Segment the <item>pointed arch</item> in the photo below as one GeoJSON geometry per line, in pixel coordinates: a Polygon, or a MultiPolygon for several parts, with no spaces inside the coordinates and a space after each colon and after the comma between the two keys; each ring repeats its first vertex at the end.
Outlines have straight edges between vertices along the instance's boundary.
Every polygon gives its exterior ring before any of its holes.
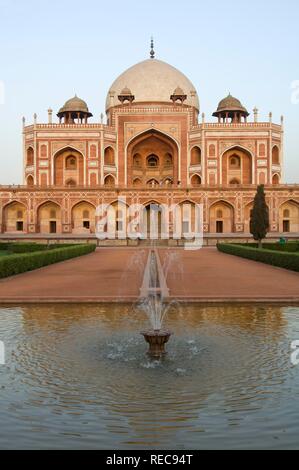
{"type": "Polygon", "coordinates": [[[23,203],[19,201],[15,200],[11,201],[5,205],[2,210],[3,218],[2,216],[3,224],[3,232],[10,233],[22,233],[27,231],[27,215],[28,213],[27,206],[23,203]]]}
{"type": "Polygon", "coordinates": [[[235,209],[233,205],[229,202],[222,199],[214,202],[210,205],[209,210],[209,217],[210,233],[234,233],[234,219],[235,209]],[[220,215],[220,210],[221,212],[221,218],[220,215]]]}
{"type": "Polygon", "coordinates": [[[85,157],[82,151],[77,149],[76,146],[68,145],[63,147],[53,154],[52,161],[53,174],[52,175],[52,184],[58,186],[64,186],[68,180],[72,180],[76,181],[76,185],[83,186],[85,182],[85,157]]]}
{"type": "Polygon", "coordinates": [[[180,178],[180,147],[176,139],[172,135],[157,129],[151,128],[143,131],[132,137],[128,142],[125,148],[125,184],[132,184],[133,180],[140,175],[140,170],[142,170],[144,174],[144,181],[148,181],[153,177],[152,172],[154,167],[158,170],[159,176],[155,175],[156,178],[162,181],[164,178],[164,171],[165,167],[174,181],[178,181],[180,178]],[[134,161],[134,155],[140,155],[140,160],[141,164],[139,169],[134,165],[128,165],[128,162],[134,161]],[[157,165],[148,166],[148,158],[152,156],[157,158],[157,165]]]}
{"type": "Polygon", "coordinates": [[[114,148],[110,145],[106,147],[104,151],[104,165],[107,166],[115,166],[115,152],[114,148]]]}
{"type": "Polygon", "coordinates": [[[279,185],[280,183],[280,175],[276,173],[276,175],[275,173],[272,177],[272,184],[275,185],[279,185]]]}
{"type": "Polygon", "coordinates": [[[31,146],[29,146],[26,151],[26,166],[33,166],[34,164],[34,148],[31,146]]]}
{"type": "Polygon", "coordinates": [[[279,207],[279,233],[299,233],[299,202],[292,199],[290,199],[283,202],[279,207]]]}
{"type": "Polygon", "coordinates": [[[61,206],[56,202],[51,201],[50,199],[39,204],[37,208],[37,232],[46,234],[50,234],[61,233],[62,229],[61,212],[61,206]]]}
{"type": "Polygon", "coordinates": [[[220,183],[225,185],[229,185],[229,180],[233,178],[238,178],[241,184],[255,184],[255,161],[253,153],[248,149],[243,146],[238,144],[239,145],[233,145],[223,151],[220,157],[220,183]],[[230,159],[239,157],[241,163],[240,168],[236,167],[230,165],[230,159]]]}
{"type": "Polygon", "coordinates": [[[114,175],[110,174],[109,174],[105,176],[104,181],[104,185],[107,187],[114,188],[116,185],[116,181],[114,175]]]}
{"type": "Polygon", "coordinates": [[[279,165],[280,163],[280,150],[278,146],[279,145],[274,145],[272,149],[272,164],[275,165],[279,165]]]}
{"type": "Polygon", "coordinates": [[[26,178],[26,183],[28,187],[33,187],[34,185],[34,177],[32,175],[28,175],[26,178]]]}
{"type": "Polygon", "coordinates": [[[94,204],[88,201],[83,200],[73,204],[71,209],[72,229],[72,233],[79,234],[95,233],[96,208],[94,204]]]}
{"type": "Polygon", "coordinates": [[[190,180],[192,188],[193,187],[197,187],[201,186],[202,182],[201,176],[198,174],[194,174],[191,176],[191,180],[190,180]]]}

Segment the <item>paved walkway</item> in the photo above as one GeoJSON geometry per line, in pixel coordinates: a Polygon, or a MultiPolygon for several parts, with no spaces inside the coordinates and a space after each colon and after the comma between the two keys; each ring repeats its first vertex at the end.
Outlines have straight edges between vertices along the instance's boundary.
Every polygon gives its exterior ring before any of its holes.
{"type": "MultiPolygon", "coordinates": [[[[205,248],[198,251],[193,251],[176,250],[178,260],[170,267],[167,282],[171,297],[183,300],[207,302],[239,301],[280,302],[288,301],[299,302],[299,273],[278,268],[218,252],[216,248],[205,248]]],[[[167,255],[167,250],[159,250],[162,262],[167,255]]]]}
{"type": "MultiPolygon", "coordinates": [[[[124,248],[98,249],[95,253],[0,281],[0,303],[46,302],[96,302],[133,301],[138,298],[143,277],[143,268],[146,261],[148,250],[141,250],[124,248]]],[[[175,261],[169,264],[169,271],[167,281],[171,297],[182,301],[213,302],[233,301],[238,302],[299,302],[299,273],[292,272],[221,253],[212,247],[193,252],[178,250],[159,249],[160,257],[163,263],[170,253],[175,253],[175,261]]]]}
{"type": "Polygon", "coordinates": [[[31,302],[110,302],[118,300],[129,301],[136,299],[139,295],[143,277],[143,267],[146,261],[146,250],[139,251],[137,256],[135,250],[119,248],[121,249],[103,249],[82,257],[53,265],[6,279],[0,280],[0,303],[31,302]]]}

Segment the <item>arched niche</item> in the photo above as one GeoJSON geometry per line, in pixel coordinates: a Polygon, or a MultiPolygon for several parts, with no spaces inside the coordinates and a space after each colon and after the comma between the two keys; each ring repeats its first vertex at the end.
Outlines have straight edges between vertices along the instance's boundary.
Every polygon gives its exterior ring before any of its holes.
{"type": "Polygon", "coordinates": [[[70,181],[74,181],[77,186],[84,186],[84,158],[82,153],[75,149],[71,147],[67,147],[57,152],[54,157],[54,184],[57,186],[65,186],[70,181]]]}
{"type": "Polygon", "coordinates": [[[51,201],[47,201],[38,207],[37,214],[38,227],[38,232],[44,234],[52,234],[61,233],[62,224],[61,223],[61,210],[60,206],[56,203],[51,201]]]}
{"type": "Polygon", "coordinates": [[[22,203],[15,201],[5,206],[3,210],[3,231],[7,233],[22,233],[27,231],[27,210],[26,206],[22,203]]]}
{"type": "Polygon", "coordinates": [[[92,204],[88,202],[83,201],[73,206],[71,215],[72,219],[72,232],[75,234],[80,234],[95,233],[95,215],[96,209],[92,204]]]}
{"type": "Polygon", "coordinates": [[[142,180],[142,184],[145,185],[151,180],[164,181],[166,177],[170,177],[173,181],[177,181],[178,177],[178,147],[174,139],[157,130],[149,130],[134,138],[129,144],[127,148],[127,176],[129,184],[133,184],[133,181],[137,178],[142,180]]]}
{"type": "Polygon", "coordinates": [[[216,233],[220,234],[225,233],[233,233],[234,229],[234,210],[233,206],[229,203],[225,201],[218,201],[211,206],[209,212],[210,233],[216,233]],[[221,214],[221,217],[218,216],[221,214]]]}

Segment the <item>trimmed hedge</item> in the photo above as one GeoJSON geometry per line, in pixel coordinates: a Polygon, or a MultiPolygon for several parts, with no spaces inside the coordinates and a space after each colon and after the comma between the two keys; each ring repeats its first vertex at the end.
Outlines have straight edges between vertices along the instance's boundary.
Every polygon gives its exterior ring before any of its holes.
{"type": "Polygon", "coordinates": [[[50,249],[62,248],[74,246],[74,244],[49,244],[27,243],[18,242],[16,243],[11,243],[7,242],[9,243],[0,243],[0,250],[5,250],[10,252],[11,253],[28,253],[47,250],[50,249]]]}
{"type": "MultiPolygon", "coordinates": [[[[299,251],[299,242],[295,241],[293,242],[289,242],[285,244],[275,243],[266,243],[268,242],[263,243],[263,249],[272,250],[283,252],[288,252],[293,253],[299,251]]],[[[258,244],[256,243],[246,243],[248,244],[240,243],[235,243],[235,245],[241,246],[245,246],[253,248],[258,248],[258,244]]]]}
{"type": "Polygon", "coordinates": [[[265,249],[259,249],[245,245],[227,244],[218,244],[217,246],[219,251],[225,253],[237,256],[259,262],[283,268],[294,271],[299,272],[299,253],[281,252],[273,250],[265,249]]]}
{"type": "Polygon", "coordinates": [[[31,253],[21,254],[13,254],[9,256],[0,257],[0,278],[3,278],[30,271],[46,266],[59,262],[85,255],[95,251],[97,245],[91,244],[84,245],[76,245],[31,253]]]}

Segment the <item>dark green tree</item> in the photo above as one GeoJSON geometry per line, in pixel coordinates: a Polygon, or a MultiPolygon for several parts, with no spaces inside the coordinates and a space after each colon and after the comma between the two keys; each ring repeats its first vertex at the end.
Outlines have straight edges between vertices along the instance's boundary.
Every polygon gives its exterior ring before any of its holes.
{"type": "Polygon", "coordinates": [[[253,209],[251,213],[250,226],[250,231],[254,238],[257,242],[258,240],[259,248],[262,248],[262,240],[266,237],[269,230],[270,225],[269,216],[269,209],[266,203],[265,193],[264,189],[264,185],[260,185],[257,189],[257,193],[255,197],[253,209]]]}

